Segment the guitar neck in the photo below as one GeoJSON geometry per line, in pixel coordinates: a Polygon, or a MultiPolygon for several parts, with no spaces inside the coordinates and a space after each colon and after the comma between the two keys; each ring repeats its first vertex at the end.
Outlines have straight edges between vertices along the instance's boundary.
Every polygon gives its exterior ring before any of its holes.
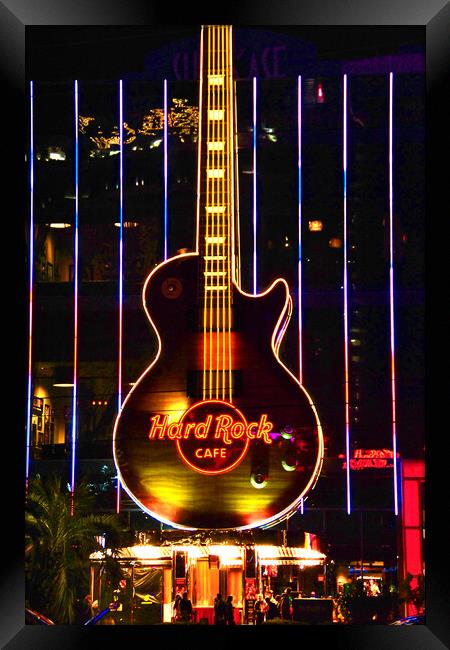
{"type": "Polygon", "coordinates": [[[232,399],[233,390],[231,337],[232,317],[232,272],[234,244],[234,145],[235,129],[232,63],[232,26],[213,25],[201,27],[200,63],[199,132],[198,156],[197,245],[200,260],[199,275],[199,298],[202,305],[203,359],[202,391],[203,399],[232,399]]]}
{"type": "Polygon", "coordinates": [[[232,26],[213,25],[201,27],[200,77],[200,112],[198,160],[197,235],[197,247],[201,263],[200,274],[201,282],[200,291],[205,293],[228,297],[231,287],[234,240],[234,133],[234,102],[232,64],[232,26]]]}

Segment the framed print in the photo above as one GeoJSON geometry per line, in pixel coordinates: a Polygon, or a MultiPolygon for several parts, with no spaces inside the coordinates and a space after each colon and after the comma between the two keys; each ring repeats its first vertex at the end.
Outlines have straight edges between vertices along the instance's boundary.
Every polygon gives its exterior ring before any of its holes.
{"type": "MultiPolygon", "coordinates": [[[[286,643],[301,629],[303,642],[320,638],[336,647],[443,647],[448,642],[445,565],[436,546],[442,518],[437,509],[445,475],[439,439],[428,425],[425,288],[429,221],[424,216],[443,189],[432,148],[442,142],[442,91],[449,8],[437,0],[420,8],[398,1],[383,9],[366,3],[333,10],[323,4],[255,11],[246,3],[225,18],[194,21],[186,7],[176,14],[178,26],[156,21],[135,2],[87,10],[54,2],[50,18],[42,8],[2,6],[10,92],[4,103],[14,118],[20,103],[28,127],[9,131],[23,133],[27,181],[20,212],[26,215],[25,259],[27,272],[26,323],[19,346],[24,352],[24,445],[13,449],[18,470],[11,484],[19,502],[11,511],[13,548],[23,548],[21,521],[26,511],[28,552],[5,579],[10,594],[1,628],[5,647],[49,646],[81,646],[85,625],[102,625],[102,636],[151,634],[154,641],[213,641],[218,634],[286,643]],[[82,557],[76,544],[63,564],[73,588],[71,598],[59,600],[32,560],[34,498],[50,489],[52,476],[59,487],[50,499],[61,499],[61,517],[99,516],[82,557]],[[33,443],[49,445],[64,436],[65,452],[48,458],[31,453],[33,443]],[[234,631],[217,629],[222,596],[234,631]],[[94,506],[83,511],[82,490],[89,492],[94,506]],[[114,526],[129,533],[115,547],[114,526]],[[38,277],[38,260],[45,259],[47,273],[38,277]],[[114,572],[106,560],[114,546],[114,572]],[[64,406],[64,432],[57,415],[64,406]],[[69,369],[69,381],[55,381],[69,369]]],[[[18,178],[24,162],[17,154],[18,178]]]]}

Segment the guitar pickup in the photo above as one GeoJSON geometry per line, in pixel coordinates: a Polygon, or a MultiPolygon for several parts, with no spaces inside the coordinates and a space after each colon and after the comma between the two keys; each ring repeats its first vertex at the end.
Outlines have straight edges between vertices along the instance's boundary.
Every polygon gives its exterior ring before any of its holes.
{"type": "Polygon", "coordinates": [[[209,397],[210,393],[220,399],[225,395],[225,401],[230,393],[230,382],[231,384],[231,392],[233,397],[239,397],[242,393],[242,370],[236,370],[226,371],[218,370],[206,371],[205,376],[202,370],[193,370],[187,372],[186,387],[186,391],[187,397],[197,400],[203,398],[203,385],[205,380],[206,396],[209,397]]]}

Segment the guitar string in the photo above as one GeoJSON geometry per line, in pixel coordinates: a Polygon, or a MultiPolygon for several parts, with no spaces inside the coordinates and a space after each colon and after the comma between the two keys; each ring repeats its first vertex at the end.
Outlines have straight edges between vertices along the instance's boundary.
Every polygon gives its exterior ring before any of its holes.
{"type": "MultiPolygon", "coordinates": [[[[204,323],[203,332],[203,357],[204,361],[203,382],[203,399],[206,399],[206,312],[206,290],[204,282],[203,284],[204,295],[203,306],[203,319],[204,323]]],[[[200,224],[203,223],[203,218],[205,225],[205,233],[206,235],[208,230],[207,215],[200,211],[199,216],[199,226],[200,234],[199,232],[201,248],[204,252],[205,270],[208,268],[208,255],[207,240],[203,239],[203,234],[201,231],[200,224]]],[[[207,119],[209,108],[209,96],[206,97],[206,133],[208,128],[208,123],[207,119]]],[[[202,73],[205,77],[205,64],[203,61],[202,68],[203,66],[202,73]]],[[[203,174],[202,166],[200,163],[199,172],[202,176],[203,174]]],[[[205,201],[207,201],[207,186],[205,186],[205,201]]],[[[200,198],[200,205],[201,210],[205,209],[200,198]]],[[[202,189],[202,183],[200,183],[200,194],[202,189]]],[[[208,51],[209,49],[209,40],[208,42],[208,51]]],[[[202,32],[204,32],[203,27],[202,32]]],[[[203,33],[203,38],[205,37],[203,33]]],[[[201,142],[199,144],[201,147],[201,142]]]]}
{"type": "Polygon", "coordinates": [[[222,214],[222,229],[224,234],[223,247],[222,271],[224,272],[224,283],[226,287],[222,296],[222,382],[223,390],[222,394],[224,399],[226,394],[226,370],[227,362],[225,346],[225,338],[226,334],[225,323],[225,303],[226,297],[225,293],[229,292],[229,279],[226,271],[227,249],[227,245],[229,234],[227,226],[228,200],[226,191],[228,174],[228,144],[226,138],[226,132],[228,120],[227,101],[226,103],[227,91],[227,73],[225,65],[226,36],[227,26],[223,26],[222,33],[221,68],[223,77],[222,100],[224,108],[224,114],[226,117],[222,125],[222,132],[221,137],[223,144],[224,173],[222,191],[222,203],[224,206],[224,210],[222,214]]]}
{"type": "MultiPolygon", "coordinates": [[[[213,340],[213,330],[214,318],[213,301],[214,297],[213,290],[209,288],[210,302],[210,356],[209,371],[210,393],[210,398],[213,398],[214,393],[213,378],[214,351],[213,340]]],[[[210,85],[210,90],[212,103],[213,117],[211,121],[211,142],[214,139],[216,124],[215,118],[217,109],[213,89],[214,85],[210,85]]],[[[211,217],[212,231],[212,242],[213,254],[217,255],[217,243],[215,239],[216,235],[216,225],[213,212],[211,217]]],[[[210,72],[214,75],[215,62],[214,58],[215,52],[215,30],[213,25],[212,30],[212,44],[211,67],[210,72]]],[[[210,180],[211,184],[212,205],[215,206],[215,179],[214,174],[210,180]]],[[[214,169],[215,155],[214,157],[214,150],[210,159],[211,169],[214,169]]],[[[211,265],[214,272],[214,260],[211,265]]]]}
{"type": "MultiPolygon", "coordinates": [[[[214,339],[213,335],[214,317],[214,289],[210,288],[210,324],[211,322],[210,332],[210,398],[214,396],[214,349],[214,339]]],[[[210,84],[210,89],[212,100],[213,112],[211,141],[214,141],[217,124],[217,107],[214,89],[214,84],[210,84]]],[[[212,176],[211,180],[212,192],[212,205],[216,206],[216,189],[217,181],[214,173],[215,167],[215,153],[213,148],[211,156],[212,176]]],[[[215,75],[216,60],[215,62],[216,52],[216,33],[214,25],[212,28],[212,60],[211,73],[215,75]]],[[[213,210],[211,219],[212,223],[213,237],[212,241],[213,245],[213,249],[216,256],[218,253],[218,247],[215,216],[213,210]]],[[[212,262],[212,270],[214,271],[215,264],[212,262]]],[[[215,276],[208,276],[212,278],[215,276]]]]}
{"type": "MultiPolygon", "coordinates": [[[[205,262],[206,252],[202,242],[201,225],[203,221],[201,193],[202,191],[202,141],[204,118],[202,114],[204,110],[203,90],[204,74],[204,28],[202,25],[200,35],[200,71],[199,94],[199,116],[198,139],[197,174],[197,222],[196,245],[196,249],[199,255],[202,256],[205,262]]],[[[205,357],[205,307],[203,303],[203,370],[202,393],[203,400],[205,397],[205,380],[206,376],[205,357]]],[[[200,286],[199,288],[198,295],[201,301],[200,286]]],[[[201,268],[203,268],[203,260],[201,260],[201,268]]],[[[201,286],[202,279],[201,276],[199,281],[201,286]]],[[[200,318],[200,309],[197,316],[200,318]]]]}
{"type": "MultiPolygon", "coordinates": [[[[218,260],[222,253],[223,245],[220,238],[221,237],[219,212],[215,212],[217,239],[217,249],[216,272],[214,279],[216,296],[215,319],[216,333],[215,331],[216,364],[215,369],[216,389],[215,398],[219,399],[220,374],[219,370],[220,366],[220,355],[219,322],[218,318],[219,310],[219,299],[221,290],[219,288],[219,273],[221,260],[218,260]]],[[[214,142],[218,142],[220,131],[224,117],[222,105],[221,105],[219,88],[221,84],[217,84],[214,90],[216,98],[216,102],[221,119],[217,119],[214,142]]],[[[220,26],[215,27],[217,43],[215,54],[216,59],[215,66],[217,73],[220,77],[221,72],[220,67],[220,49],[221,45],[220,32],[220,26]]],[[[216,181],[216,202],[217,208],[220,204],[220,196],[223,178],[218,170],[216,181]]],[[[219,150],[214,148],[216,164],[215,169],[220,170],[220,161],[219,150]]]]}
{"type": "Polygon", "coordinates": [[[232,110],[232,89],[231,85],[233,82],[232,59],[232,27],[227,27],[227,47],[226,70],[227,90],[228,112],[229,118],[227,131],[228,155],[228,165],[230,169],[230,176],[227,182],[228,189],[227,212],[227,223],[229,236],[227,244],[227,269],[228,281],[230,284],[228,292],[228,308],[227,312],[228,328],[228,353],[229,375],[229,401],[232,402],[232,370],[231,347],[231,282],[232,278],[231,267],[231,237],[233,225],[232,220],[234,217],[233,188],[231,184],[234,178],[233,159],[233,150],[232,141],[234,129],[234,118],[232,110]]]}
{"type": "MultiPolygon", "coordinates": [[[[206,279],[204,282],[204,348],[203,352],[204,356],[204,399],[206,399],[207,383],[207,311],[207,298],[206,279]]],[[[208,238],[209,234],[209,218],[207,210],[204,217],[205,219],[205,233],[201,235],[201,242],[205,244],[203,248],[206,254],[205,261],[205,268],[207,272],[209,268],[209,259],[210,253],[209,249],[210,247],[208,238]]],[[[209,119],[210,103],[209,85],[207,83],[207,96],[206,129],[206,142],[208,142],[210,125],[209,119]]],[[[210,66],[211,36],[210,29],[209,26],[207,30],[208,46],[208,53],[207,76],[209,73],[210,66]]],[[[205,204],[209,205],[209,186],[208,177],[206,173],[205,192],[205,204]]],[[[205,155],[206,169],[208,169],[208,150],[206,149],[205,155]]],[[[206,80],[208,83],[208,78],[206,80]]]]}
{"type": "MultiPolygon", "coordinates": [[[[215,219],[217,248],[216,275],[212,276],[215,288],[216,297],[215,320],[215,350],[216,354],[215,365],[215,397],[217,400],[219,393],[219,353],[220,349],[219,342],[218,316],[219,296],[219,274],[218,276],[220,262],[219,258],[220,244],[219,219],[218,212],[214,212],[215,219]]],[[[213,85],[214,90],[215,102],[218,118],[215,122],[214,142],[218,141],[219,126],[221,121],[219,118],[221,109],[220,105],[218,89],[219,85],[213,85]]],[[[220,74],[219,65],[220,37],[220,30],[215,27],[216,39],[216,47],[214,51],[215,59],[214,66],[215,70],[214,74],[220,74]]],[[[217,171],[214,177],[215,183],[215,205],[218,206],[221,181],[219,173],[217,171]]],[[[214,171],[219,169],[219,156],[218,151],[213,147],[214,157],[214,171]]]]}
{"type": "MultiPolygon", "coordinates": [[[[216,214],[218,238],[218,253],[217,266],[217,273],[216,284],[217,288],[216,311],[216,340],[217,354],[216,377],[216,398],[220,398],[220,389],[221,379],[223,384],[223,379],[220,371],[223,364],[223,357],[221,354],[220,323],[220,298],[224,290],[218,288],[224,284],[221,279],[220,270],[223,265],[223,260],[218,259],[223,255],[224,244],[223,219],[223,214],[218,210],[216,214]]],[[[218,142],[222,140],[223,126],[225,115],[223,100],[223,79],[221,84],[219,83],[216,87],[217,100],[220,108],[222,119],[218,120],[216,137],[218,142]]],[[[223,200],[224,171],[223,158],[223,151],[218,148],[216,150],[218,169],[223,170],[218,176],[218,191],[217,196],[218,206],[223,206],[223,200]]],[[[223,75],[223,67],[221,63],[223,43],[222,42],[222,33],[223,29],[220,25],[217,29],[218,42],[217,55],[217,66],[219,78],[223,75]]]]}
{"type": "MultiPolygon", "coordinates": [[[[225,279],[225,286],[227,287],[222,294],[222,341],[222,399],[225,399],[226,360],[225,353],[225,291],[229,291],[229,279],[225,272],[225,258],[222,262],[222,275],[225,279]]],[[[228,175],[228,150],[226,149],[224,133],[225,129],[224,123],[222,123],[221,136],[221,142],[223,143],[222,156],[222,166],[228,175]]],[[[224,53],[225,43],[226,27],[221,27],[221,73],[225,79],[224,53]]],[[[225,221],[226,207],[222,213],[222,232],[223,236],[228,235],[225,231],[225,221]]],[[[225,179],[222,179],[222,194],[221,205],[225,206],[225,179]]],[[[223,84],[221,93],[222,97],[222,105],[225,115],[225,84],[223,84]]],[[[224,245],[222,250],[227,251],[224,245]]]]}
{"type": "MultiPolygon", "coordinates": [[[[221,339],[222,377],[222,399],[226,399],[226,372],[225,337],[225,304],[226,294],[229,290],[229,279],[226,273],[226,261],[225,257],[226,253],[226,243],[228,240],[229,234],[225,226],[226,220],[227,205],[226,188],[226,178],[228,175],[228,151],[225,141],[225,120],[222,124],[221,134],[222,150],[222,166],[224,170],[224,175],[222,181],[222,194],[221,203],[224,207],[222,214],[222,231],[224,239],[224,243],[222,247],[224,259],[222,261],[222,276],[224,279],[225,288],[222,294],[221,311],[221,325],[222,335],[221,339]]],[[[225,80],[226,76],[225,63],[225,53],[224,55],[226,34],[227,26],[222,26],[221,31],[222,42],[221,49],[221,73],[223,76],[224,82],[221,88],[222,104],[225,116],[227,115],[226,106],[226,95],[225,80]]]]}
{"type": "MultiPolygon", "coordinates": [[[[209,26],[210,36],[210,62],[208,68],[208,92],[210,99],[211,112],[209,113],[208,120],[209,129],[207,142],[209,143],[213,138],[214,122],[212,117],[214,114],[214,98],[211,85],[209,79],[213,72],[214,58],[214,28],[209,26]]],[[[205,277],[205,286],[207,287],[208,303],[209,330],[208,339],[209,346],[208,371],[208,398],[212,399],[212,321],[213,317],[212,308],[212,296],[211,289],[208,289],[208,283],[205,277]]],[[[206,154],[207,160],[207,183],[209,184],[210,198],[207,205],[214,205],[214,180],[209,175],[209,170],[212,169],[212,156],[209,147],[206,154]]],[[[214,238],[214,218],[213,213],[208,213],[208,219],[210,219],[210,240],[211,244],[210,249],[213,256],[215,255],[214,238]]],[[[214,271],[214,261],[212,258],[211,263],[211,271],[214,271]]]]}
{"type": "MultiPolygon", "coordinates": [[[[209,288],[210,304],[210,330],[209,337],[210,347],[209,370],[209,384],[210,398],[212,398],[214,393],[213,380],[213,354],[214,352],[212,331],[213,333],[213,321],[214,317],[213,308],[213,290],[209,288]]],[[[214,119],[216,107],[215,102],[215,97],[213,91],[213,86],[209,85],[210,90],[213,118],[210,120],[211,124],[211,131],[210,142],[214,137],[216,123],[214,119]]],[[[211,50],[211,64],[210,73],[214,73],[215,32],[213,26],[211,37],[212,41],[211,50]]],[[[217,254],[215,242],[215,226],[214,213],[213,212],[211,218],[212,244],[213,255],[217,254]]],[[[211,203],[214,207],[215,201],[215,180],[214,175],[209,180],[211,187],[211,203]]],[[[209,152],[209,163],[212,170],[214,167],[214,151],[211,155],[209,152]]],[[[212,271],[214,271],[214,260],[211,264],[212,271]]]]}

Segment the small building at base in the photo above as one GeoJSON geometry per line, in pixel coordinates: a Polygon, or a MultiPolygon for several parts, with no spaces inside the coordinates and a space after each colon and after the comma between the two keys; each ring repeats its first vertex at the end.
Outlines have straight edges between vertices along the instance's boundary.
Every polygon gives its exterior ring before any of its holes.
{"type": "Polygon", "coordinates": [[[156,624],[172,622],[174,600],[177,593],[187,592],[193,606],[194,623],[214,623],[214,599],[219,592],[225,599],[232,594],[236,623],[253,623],[252,604],[259,592],[267,596],[269,591],[279,595],[287,586],[291,587],[294,596],[310,596],[321,585],[325,586],[324,576],[326,556],[318,550],[311,547],[309,534],[305,534],[306,544],[301,547],[236,542],[232,537],[227,541],[216,543],[204,536],[180,541],[165,541],[158,545],[141,543],[117,550],[105,549],[91,554],[90,589],[92,598],[104,606],[115,600],[119,600],[118,622],[125,624],[156,624]]]}

